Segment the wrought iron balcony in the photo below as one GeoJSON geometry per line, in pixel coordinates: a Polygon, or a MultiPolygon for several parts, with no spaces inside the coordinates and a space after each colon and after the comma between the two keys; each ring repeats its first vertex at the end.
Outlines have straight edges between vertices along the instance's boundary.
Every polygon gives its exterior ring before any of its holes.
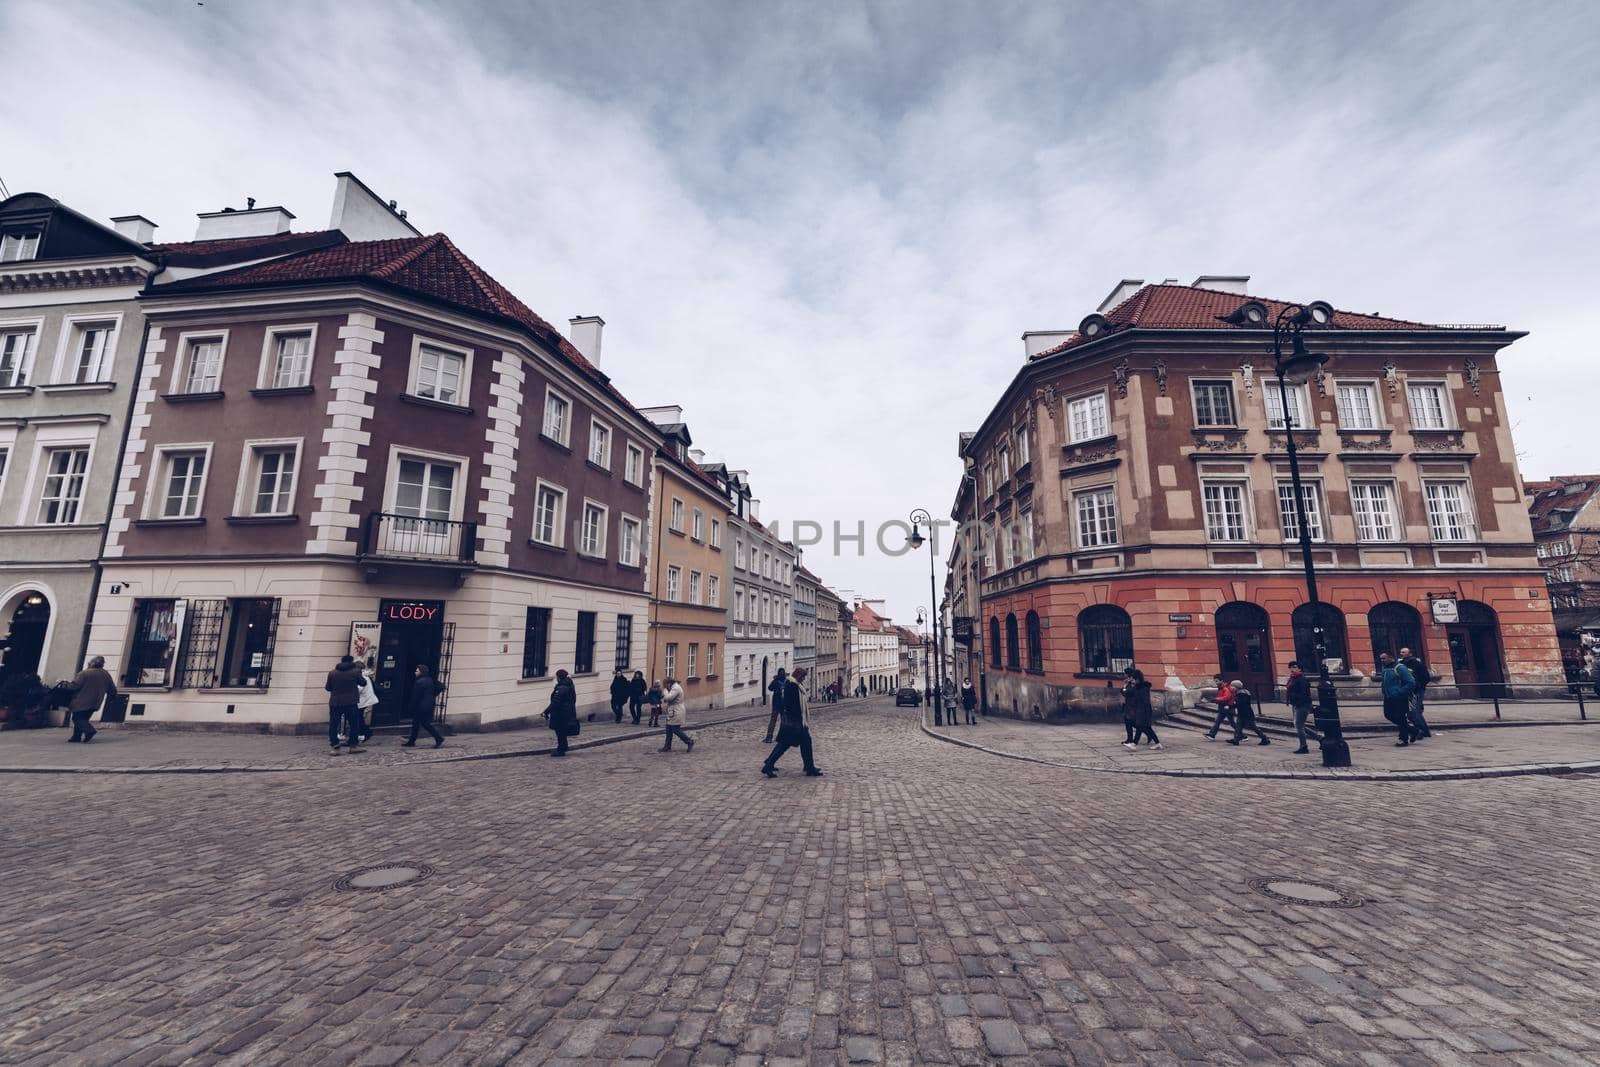
{"type": "Polygon", "coordinates": [[[433,519],[372,511],[367,517],[359,554],[370,578],[375,577],[378,564],[393,564],[405,566],[441,567],[458,572],[458,581],[476,565],[476,522],[433,519]]]}

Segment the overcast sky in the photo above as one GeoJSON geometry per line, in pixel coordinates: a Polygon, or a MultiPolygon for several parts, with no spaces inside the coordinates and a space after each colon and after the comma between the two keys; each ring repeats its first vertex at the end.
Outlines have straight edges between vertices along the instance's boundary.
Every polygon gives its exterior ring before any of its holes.
{"type": "MultiPolygon", "coordinates": [[[[955,437],[978,424],[1021,361],[1023,330],[1073,327],[1121,279],[1250,273],[1254,292],[1430,321],[1503,323],[1532,333],[1501,357],[1525,478],[1596,469],[1594,419],[1600,251],[1600,5],[1592,3],[1006,4],[519,3],[431,6],[177,0],[146,4],[0,3],[0,41],[8,41],[0,84],[0,175],[13,193],[37,189],[96,217],[145,213],[168,241],[192,238],[195,213],[256,199],[289,207],[306,230],[326,226],[335,171],[351,169],[426,232],[442,231],[549,320],[605,316],[604,367],[635,404],[681,403],[698,446],[751,474],[765,517],[875,526],[920,506],[947,514],[959,476],[955,437]]],[[[926,557],[834,556],[824,545],[806,560],[834,588],[885,597],[901,622],[929,601],[926,557]]]]}

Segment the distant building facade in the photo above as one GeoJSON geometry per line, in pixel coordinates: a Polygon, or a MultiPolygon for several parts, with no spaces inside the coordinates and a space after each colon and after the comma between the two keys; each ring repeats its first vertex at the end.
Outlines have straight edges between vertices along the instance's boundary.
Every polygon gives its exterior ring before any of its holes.
{"type": "Polygon", "coordinates": [[[792,612],[792,628],[794,647],[794,667],[807,670],[805,689],[813,700],[822,689],[816,668],[818,659],[818,626],[817,603],[820,580],[801,564],[794,570],[792,612]]]}
{"type": "Polygon", "coordinates": [[[1566,670],[1574,679],[1600,640],[1600,474],[1558,476],[1546,481],[1528,482],[1525,487],[1537,558],[1544,567],[1546,584],[1566,670]]]}
{"type": "Polygon", "coordinates": [[[708,464],[706,469],[726,485],[729,496],[729,538],[734,549],[728,572],[731,596],[725,656],[729,657],[725,686],[725,704],[765,704],[770,683],[777,670],[793,668],[793,590],[797,551],[767,530],[757,518],[759,502],[753,497],[746,470],[731,470],[722,464],[708,464]]]}
{"type": "Polygon", "coordinates": [[[844,662],[841,653],[841,598],[826,586],[818,583],[815,601],[816,648],[816,686],[819,693],[837,681],[843,690],[844,662]]]}
{"type": "Polygon", "coordinates": [[[889,693],[897,686],[900,673],[900,642],[892,623],[884,612],[884,600],[863,600],[853,610],[851,630],[851,650],[852,690],[863,684],[869,694],[889,693]]]}

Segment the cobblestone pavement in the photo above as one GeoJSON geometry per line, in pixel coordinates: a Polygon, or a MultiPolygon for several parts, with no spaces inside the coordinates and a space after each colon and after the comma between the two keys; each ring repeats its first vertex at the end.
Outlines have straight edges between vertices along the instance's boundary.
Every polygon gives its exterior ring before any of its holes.
{"type": "Polygon", "coordinates": [[[1593,1064],[1600,1055],[1600,923],[1592,833],[1600,808],[1600,779],[1536,777],[1414,784],[1197,780],[1065,771],[952,747],[921,734],[911,713],[878,705],[834,711],[816,725],[821,779],[802,778],[791,754],[779,780],[758,777],[759,731],[749,723],[705,730],[693,754],[659,754],[643,741],[573,755],[378,769],[366,774],[293,773],[219,776],[15,775],[1,778],[0,891],[8,904],[0,952],[0,1062],[42,1064],[250,1063],[1015,1064],[1040,1063],[1593,1064]],[[1350,910],[1318,909],[1258,895],[1247,884],[1253,875],[1329,881],[1363,902],[1350,910]],[[334,879],[356,868],[398,860],[432,867],[425,880],[382,893],[336,892],[334,879]]]}
{"type": "MultiPolygon", "coordinates": [[[[1322,773],[1319,748],[1313,741],[1308,755],[1295,755],[1295,739],[1273,736],[1270,746],[1260,746],[1251,734],[1238,747],[1224,743],[1233,733],[1226,726],[1216,741],[1206,740],[1205,731],[1162,722],[1155,725],[1163,746],[1159,752],[1144,744],[1135,752],[1121,747],[1126,733],[1120,723],[1076,724],[1046,724],[989,716],[976,725],[934,728],[941,735],[1019,757],[1048,760],[1073,767],[1123,771],[1286,771],[1322,773]]],[[[1395,747],[1396,734],[1347,735],[1352,757],[1352,773],[1470,770],[1600,762],[1600,722],[1585,724],[1449,730],[1436,730],[1430,738],[1403,748],[1395,747]]]]}

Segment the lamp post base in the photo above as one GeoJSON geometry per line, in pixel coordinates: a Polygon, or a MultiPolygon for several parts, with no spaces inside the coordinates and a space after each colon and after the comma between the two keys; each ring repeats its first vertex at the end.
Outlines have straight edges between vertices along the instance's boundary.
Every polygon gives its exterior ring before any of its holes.
{"type": "Polygon", "coordinates": [[[1320,745],[1323,767],[1342,768],[1352,766],[1348,744],[1343,737],[1335,688],[1325,674],[1318,685],[1318,703],[1315,713],[1315,720],[1320,736],[1320,745]]]}

